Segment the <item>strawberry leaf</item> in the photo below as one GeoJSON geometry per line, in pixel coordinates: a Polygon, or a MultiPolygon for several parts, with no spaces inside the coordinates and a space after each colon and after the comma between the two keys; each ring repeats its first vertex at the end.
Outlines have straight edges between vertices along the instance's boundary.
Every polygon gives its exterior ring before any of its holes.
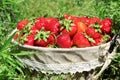
{"type": "Polygon", "coordinates": [[[94,29],[95,27],[95,32],[97,32],[102,33],[101,28],[102,26],[97,23],[91,25],[94,29]]]}
{"type": "Polygon", "coordinates": [[[30,31],[33,24],[34,26],[34,21],[33,20],[31,21],[24,27],[22,31],[24,32],[22,33],[29,33],[30,35],[30,31]]]}
{"type": "Polygon", "coordinates": [[[23,44],[24,44],[25,41],[27,41],[27,34],[26,34],[21,37],[20,38],[20,43],[23,44]]]}
{"type": "Polygon", "coordinates": [[[110,40],[111,37],[109,35],[105,34],[102,38],[102,42],[106,42],[110,40]]]}
{"type": "Polygon", "coordinates": [[[64,29],[64,28],[68,31],[70,31],[71,30],[70,25],[71,27],[72,20],[64,19],[66,20],[62,20],[60,21],[63,26],[60,28],[64,29]]]}
{"type": "Polygon", "coordinates": [[[84,33],[85,36],[88,40],[89,41],[93,43],[95,43],[95,40],[87,35],[88,34],[84,33]]]}

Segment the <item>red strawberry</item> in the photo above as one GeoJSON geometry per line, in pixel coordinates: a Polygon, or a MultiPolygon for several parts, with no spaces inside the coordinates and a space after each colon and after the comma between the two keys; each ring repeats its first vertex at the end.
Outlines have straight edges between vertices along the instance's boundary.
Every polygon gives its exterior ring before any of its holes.
{"type": "Polygon", "coordinates": [[[55,35],[58,35],[59,31],[60,31],[59,28],[61,25],[58,20],[59,19],[54,19],[50,21],[47,26],[46,30],[53,32],[55,35]]]}
{"type": "Polygon", "coordinates": [[[35,26],[33,25],[31,28],[31,32],[34,36],[37,32],[37,30],[35,26]]]}
{"type": "Polygon", "coordinates": [[[66,20],[61,20],[62,25],[60,29],[61,29],[62,33],[68,33],[71,37],[77,32],[77,28],[74,24],[73,26],[72,23],[73,25],[72,20],[64,19],[66,20]]]}
{"type": "Polygon", "coordinates": [[[68,14],[65,14],[63,15],[65,19],[73,20],[79,18],[76,16],[72,16],[68,14]]]}
{"type": "Polygon", "coordinates": [[[71,25],[70,30],[65,29],[61,32],[63,33],[67,33],[72,37],[76,34],[77,30],[77,27],[76,26],[72,26],[71,25]]]}
{"type": "Polygon", "coordinates": [[[20,30],[22,30],[29,22],[30,21],[26,19],[21,21],[17,24],[17,29],[20,30]]]}
{"type": "Polygon", "coordinates": [[[94,39],[95,40],[94,44],[92,41],[91,45],[93,46],[96,46],[102,43],[102,39],[101,41],[102,38],[103,37],[94,39]]]}
{"type": "Polygon", "coordinates": [[[76,34],[73,38],[73,42],[75,46],[80,47],[89,47],[90,45],[89,41],[88,40],[84,35],[85,34],[83,34],[79,32],[77,33],[76,34]]]}
{"type": "Polygon", "coordinates": [[[14,38],[15,41],[18,37],[19,35],[18,31],[17,34],[16,32],[13,38],[14,38]]]}
{"type": "Polygon", "coordinates": [[[35,40],[34,38],[35,42],[35,45],[38,46],[46,47],[49,43],[48,39],[50,36],[50,32],[49,31],[45,31],[43,27],[39,32],[38,31],[36,35],[35,36],[35,40]]]}
{"type": "Polygon", "coordinates": [[[99,23],[102,25],[107,26],[111,26],[112,24],[112,20],[110,18],[106,18],[104,19],[99,23]]]}
{"type": "Polygon", "coordinates": [[[18,41],[19,43],[20,41],[20,40],[24,35],[20,33],[22,32],[18,31],[17,31],[14,36],[14,38],[13,36],[14,40],[18,41]]]}
{"type": "Polygon", "coordinates": [[[106,33],[110,33],[111,30],[112,20],[108,18],[105,18],[105,19],[101,21],[102,28],[101,26],[101,28],[102,32],[106,33]]]}
{"type": "Polygon", "coordinates": [[[30,34],[32,35],[28,35],[27,38],[27,39],[24,43],[24,44],[32,46],[34,45],[34,35],[30,34]]]}
{"type": "Polygon", "coordinates": [[[49,44],[50,45],[54,45],[56,42],[54,35],[51,34],[51,36],[50,34],[48,40],[49,44]]]}
{"type": "Polygon", "coordinates": [[[96,46],[107,42],[110,41],[111,37],[108,35],[106,34],[98,38],[94,39],[95,41],[96,42],[90,44],[93,46],[96,46]]]}
{"type": "Polygon", "coordinates": [[[100,19],[97,17],[92,17],[94,18],[90,18],[90,24],[93,24],[98,23],[99,24],[100,23],[100,19]]]}
{"type": "Polygon", "coordinates": [[[69,48],[73,45],[72,44],[69,34],[62,34],[57,37],[57,42],[56,42],[59,47],[62,48],[69,48]]]}
{"type": "Polygon", "coordinates": [[[110,33],[111,29],[111,27],[109,26],[102,25],[102,29],[101,27],[102,32],[106,33],[110,33]]]}
{"type": "Polygon", "coordinates": [[[48,23],[45,18],[39,17],[41,18],[37,18],[35,24],[36,27],[39,31],[43,26],[46,30],[46,27],[48,23]]]}
{"type": "Polygon", "coordinates": [[[39,40],[35,40],[35,45],[38,46],[45,47],[50,46],[55,44],[55,39],[53,35],[49,35],[49,36],[46,41],[43,39],[39,40]]]}
{"type": "Polygon", "coordinates": [[[57,20],[57,19],[52,17],[48,17],[44,19],[48,22],[48,23],[53,20],[57,20]]]}
{"type": "Polygon", "coordinates": [[[79,17],[75,16],[70,16],[69,19],[72,20],[79,20],[79,17]]]}
{"type": "Polygon", "coordinates": [[[88,25],[90,25],[90,18],[84,17],[80,17],[79,20],[84,23],[88,25]]]}
{"type": "Polygon", "coordinates": [[[65,19],[69,19],[70,14],[69,16],[69,14],[65,14],[63,15],[65,19]]]}
{"type": "Polygon", "coordinates": [[[84,32],[87,27],[87,25],[85,23],[81,22],[74,22],[77,28],[77,32],[82,32],[80,33],[84,32]]]}
{"type": "Polygon", "coordinates": [[[47,42],[42,39],[40,40],[35,40],[35,46],[37,46],[46,47],[48,44],[48,42],[47,42]]]}
{"type": "Polygon", "coordinates": [[[92,38],[97,39],[95,38],[99,38],[103,35],[99,34],[101,33],[95,32],[95,29],[91,27],[88,27],[85,31],[87,35],[91,37],[92,38]]]}

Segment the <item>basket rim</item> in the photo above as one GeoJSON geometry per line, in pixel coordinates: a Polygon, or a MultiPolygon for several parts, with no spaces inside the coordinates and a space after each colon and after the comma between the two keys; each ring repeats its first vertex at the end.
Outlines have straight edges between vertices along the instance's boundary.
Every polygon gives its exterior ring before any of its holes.
{"type": "Polygon", "coordinates": [[[82,50],[80,51],[85,50],[90,50],[97,49],[101,47],[108,46],[109,45],[111,41],[108,42],[104,44],[102,44],[98,46],[89,47],[81,48],[49,48],[45,47],[33,46],[27,45],[23,45],[17,42],[13,39],[12,42],[15,44],[19,45],[21,47],[31,49],[43,51],[76,51],[80,50],[78,51],[82,50]]]}

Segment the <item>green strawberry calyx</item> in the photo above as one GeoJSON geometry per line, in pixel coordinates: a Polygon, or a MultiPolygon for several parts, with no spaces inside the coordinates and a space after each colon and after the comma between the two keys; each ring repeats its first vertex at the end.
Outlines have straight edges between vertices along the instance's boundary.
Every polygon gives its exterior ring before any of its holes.
{"type": "Polygon", "coordinates": [[[105,34],[102,38],[102,42],[105,43],[108,41],[110,41],[111,37],[107,34],[105,34]]]}
{"type": "Polygon", "coordinates": [[[94,29],[95,27],[95,32],[97,32],[102,33],[101,28],[102,26],[97,23],[91,25],[94,29]]]}
{"type": "Polygon", "coordinates": [[[95,40],[87,35],[88,34],[84,33],[85,37],[89,40],[88,41],[95,43],[95,40]]]}
{"type": "Polygon", "coordinates": [[[34,40],[39,40],[39,42],[42,38],[46,43],[47,41],[48,36],[49,38],[50,32],[51,31],[45,31],[43,26],[40,31],[37,31],[37,35],[36,33],[34,40]]]}
{"type": "Polygon", "coordinates": [[[72,20],[66,19],[65,20],[61,20],[60,22],[62,25],[61,29],[65,29],[64,28],[68,31],[72,31],[71,30],[70,26],[71,27],[72,20]]]}

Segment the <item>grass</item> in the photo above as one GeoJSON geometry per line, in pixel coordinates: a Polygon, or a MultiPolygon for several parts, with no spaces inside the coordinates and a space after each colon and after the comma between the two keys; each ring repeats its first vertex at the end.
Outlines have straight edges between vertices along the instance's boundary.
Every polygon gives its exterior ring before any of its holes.
{"type": "MultiPolygon", "coordinates": [[[[115,34],[118,32],[120,25],[120,7],[119,9],[120,4],[119,2],[120,0],[97,0],[0,0],[0,79],[4,80],[17,80],[15,79],[22,80],[48,80],[46,79],[55,80],[67,80],[65,79],[72,80],[76,78],[76,76],[74,75],[66,74],[65,76],[64,74],[58,75],[54,75],[56,74],[51,75],[43,74],[32,71],[28,71],[30,72],[24,70],[22,64],[15,58],[17,53],[18,54],[22,55],[30,52],[17,51],[19,50],[17,46],[11,43],[10,44],[11,38],[8,39],[8,36],[12,30],[16,27],[17,22],[18,22],[23,19],[29,19],[37,17],[58,17],[65,13],[72,14],[70,15],[85,16],[97,16],[101,18],[102,19],[108,17],[110,17],[113,21],[115,30],[113,30],[114,35],[115,34]]],[[[119,72],[120,64],[120,55],[117,55],[115,59],[113,60],[111,64],[100,78],[102,80],[112,80],[114,77],[114,80],[119,80],[120,78],[120,70],[119,72]]],[[[120,52],[118,49],[118,53],[120,52]]]]}

